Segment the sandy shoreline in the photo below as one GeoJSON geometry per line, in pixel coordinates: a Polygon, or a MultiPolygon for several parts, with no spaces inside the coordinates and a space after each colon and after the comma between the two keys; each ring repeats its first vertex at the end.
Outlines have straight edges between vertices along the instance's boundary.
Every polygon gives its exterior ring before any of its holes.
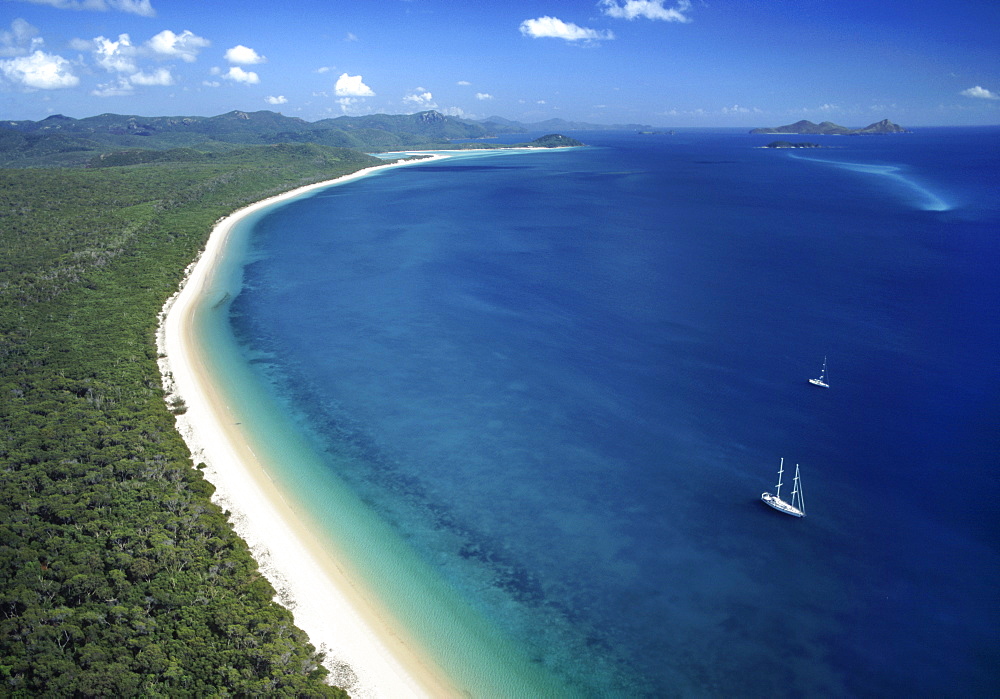
{"type": "Polygon", "coordinates": [[[177,427],[193,454],[194,462],[206,462],[205,476],[218,488],[212,499],[229,512],[237,533],[247,541],[262,570],[278,591],[279,602],[293,611],[296,624],[306,632],[315,646],[328,654],[325,662],[336,685],[345,686],[354,697],[445,697],[463,694],[443,672],[397,634],[382,613],[323,546],[267,474],[264,464],[250,448],[248,440],[208,373],[193,322],[194,312],[224,252],[233,226],[244,217],[276,203],[298,197],[304,193],[362,177],[376,170],[402,166],[423,160],[377,166],[333,180],[310,185],[253,204],[217,222],[202,254],[189,268],[179,291],[166,303],[161,314],[158,335],[161,371],[168,400],[180,396],[188,410],[177,418],[177,427]]]}

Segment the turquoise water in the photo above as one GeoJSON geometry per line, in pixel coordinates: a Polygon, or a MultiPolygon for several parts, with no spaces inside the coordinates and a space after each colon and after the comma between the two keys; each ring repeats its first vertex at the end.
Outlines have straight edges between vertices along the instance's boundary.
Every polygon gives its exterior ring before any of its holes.
{"type": "Polygon", "coordinates": [[[271,377],[258,371],[262,358],[244,356],[228,322],[230,304],[244,283],[243,264],[254,255],[247,250],[253,228],[266,213],[251,214],[235,226],[225,253],[209,283],[204,300],[195,310],[195,329],[202,341],[202,358],[237,422],[246,426],[250,447],[266,466],[267,474],[291,497],[300,516],[319,531],[342,571],[383,603],[379,612],[397,620],[397,634],[407,643],[415,642],[427,648],[432,659],[442,662],[458,685],[480,696],[559,696],[573,691],[523,655],[523,650],[491,625],[442,581],[436,571],[418,556],[399,533],[340,479],[330,477],[330,466],[346,467],[350,456],[332,459],[318,448],[318,443],[298,405],[273,391],[271,377]]]}
{"type": "Polygon", "coordinates": [[[996,610],[991,586],[997,572],[997,462],[1000,374],[990,366],[999,341],[997,130],[932,130],[904,136],[838,138],[808,156],[757,148],[768,139],[735,132],[679,132],[675,137],[588,132],[589,148],[555,152],[469,156],[392,170],[274,207],[246,225],[243,278],[209,323],[239,342],[219,354],[237,386],[260,385],[271,401],[263,423],[285,422],[286,437],[263,437],[277,448],[279,474],[397,615],[477,695],[659,696],[673,694],[957,694],[995,686],[996,610]],[[809,514],[797,521],[761,506],[781,458],[801,465],[809,514]],[[830,357],[829,391],[809,386],[826,354],[830,357]]]}

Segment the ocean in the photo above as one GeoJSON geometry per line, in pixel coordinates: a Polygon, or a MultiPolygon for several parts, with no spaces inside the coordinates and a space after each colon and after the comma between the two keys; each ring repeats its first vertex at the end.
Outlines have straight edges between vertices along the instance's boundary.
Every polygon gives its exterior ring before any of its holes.
{"type": "Polygon", "coordinates": [[[1000,451],[1000,128],[929,128],[902,135],[842,137],[753,136],[741,130],[680,130],[673,134],[574,132],[585,148],[521,153],[486,152],[390,170],[277,205],[243,223],[234,247],[235,291],[214,306],[214,331],[237,341],[215,343],[220,362],[242,366],[268,393],[255,409],[272,444],[283,444],[272,417],[310,450],[309,466],[279,448],[274,477],[297,498],[403,627],[475,696],[961,696],[987,694],[1000,686],[998,507],[1000,451]],[[773,490],[783,457],[787,498],[795,465],[800,467],[808,516],[799,520],[764,507],[759,494],[773,490]],[[760,148],[774,139],[821,141],[825,148],[786,150],[760,148]],[[812,386],[827,357],[829,389],[812,386]]]}

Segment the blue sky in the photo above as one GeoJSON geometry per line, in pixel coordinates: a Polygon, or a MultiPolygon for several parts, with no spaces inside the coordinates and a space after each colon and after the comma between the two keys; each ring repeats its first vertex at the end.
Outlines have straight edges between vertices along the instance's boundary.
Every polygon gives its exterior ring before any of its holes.
{"type": "Polygon", "coordinates": [[[1000,2],[994,0],[687,0],[511,0],[481,3],[470,0],[292,0],[285,2],[234,2],[230,0],[0,0],[0,119],[40,119],[56,113],[79,118],[104,113],[211,116],[231,111],[269,109],[311,121],[344,114],[409,113],[431,109],[471,119],[497,115],[526,122],[557,117],[601,123],[641,123],[659,126],[755,126],[784,124],[803,119],[861,126],[886,117],[905,126],[1000,124],[1000,2]]]}

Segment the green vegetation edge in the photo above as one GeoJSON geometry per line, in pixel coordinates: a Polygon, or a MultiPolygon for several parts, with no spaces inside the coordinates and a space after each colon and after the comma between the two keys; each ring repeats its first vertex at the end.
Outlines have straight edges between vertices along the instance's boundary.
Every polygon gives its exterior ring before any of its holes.
{"type": "Polygon", "coordinates": [[[0,696],[348,696],[328,683],[322,659],[283,607],[224,513],[209,500],[214,489],[193,465],[163,397],[155,343],[157,316],[218,219],[256,200],[384,162],[352,150],[306,144],[243,147],[223,154],[116,167],[0,170],[0,585],[0,696]]]}

